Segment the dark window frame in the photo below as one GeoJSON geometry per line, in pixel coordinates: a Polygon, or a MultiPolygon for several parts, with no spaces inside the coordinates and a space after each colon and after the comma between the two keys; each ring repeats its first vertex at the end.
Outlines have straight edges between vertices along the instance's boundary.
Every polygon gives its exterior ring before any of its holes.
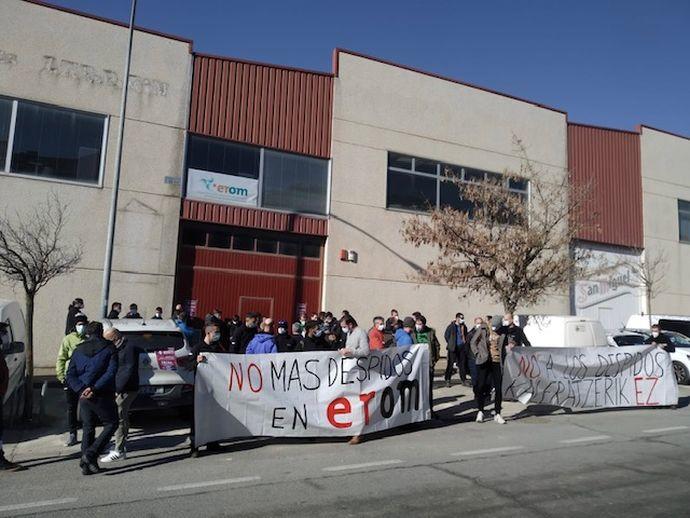
{"type": "Polygon", "coordinates": [[[690,232],[685,236],[683,235],[682,226],[683,228],[682,222],[685,220],[690,227],[690,201],[679,199],[677,201],[678,216],[679,238],[679,242],[687,244],[690,244],[690,232]]]}

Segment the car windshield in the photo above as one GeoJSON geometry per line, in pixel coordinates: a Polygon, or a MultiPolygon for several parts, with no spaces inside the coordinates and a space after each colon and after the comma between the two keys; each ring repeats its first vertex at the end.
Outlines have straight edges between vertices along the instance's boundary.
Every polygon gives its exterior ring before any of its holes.
{"type": "Polygon", "coordinates": [[[178,332],[147,332],[138,331],[134,332],[123,332],[122,334],[128,339],[129,343],[147,352],[153,352],[161,350],[165,350],[172,348],[179,350],[184,346],[184,342],[182,334],[178,332]]]}
{"type": "Polygon", "coordinates": [[[675,347],[686,347],[690,348],[690,339],[683,335],[676,333],[669,333],[669,336],[672,342],[675,347]]]}
{"type": "Polygon", "coordinates": [[[613,338],[618,346],[625,346],[640,345],[644,343],[645,337],[640,335],[620,335],[613,338]]]}

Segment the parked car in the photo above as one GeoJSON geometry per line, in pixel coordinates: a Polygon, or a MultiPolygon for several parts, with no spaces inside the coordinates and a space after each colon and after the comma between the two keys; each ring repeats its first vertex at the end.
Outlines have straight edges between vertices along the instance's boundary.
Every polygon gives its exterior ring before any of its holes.
{"type": "Polygon", "coordinates": [[[690,327],[690,316],[672,315],[658,315],[653,314],[650,319],[649,315],[634,315],[630,316],[624,329],[631,330],[650,330],[650,320],[652,324],[659,323],[662,327],[664,329],[679,331],[687,336],[687,334],[673,327],[665,327],[662,322],[684,323],[690,327]]]}
{"type": "Polygon", "coordinates": [[[608,346],[606,335],[602,323],[592,318],[558,315],[533,315],[528,317],[524,329],[525,334],[533,347],[604,347],[608,346]]]}
{"type": "MultiPolygon", "coordinates": [[[[679,384],[690,385],[690,338],[682,334],[672,331],[663,331],[669,338],[676,349],[674,352],[669,353],[671,358],[676,379],[679,384]]],[[[650,335],[650,331],[637,329],[639,330],[624,330],[617,334],[609,336],[611,346],[621,347],[635,345],[642,345],[650,335]]]]}
{"type": "Polygon", "coordinates": [[[126,337],[129,342],[141,349],[139,361],[139,393],[132,406],[132,411],[162,408],[191,408],[193,401],[194,372],[184,367],[184,361],[190,356],[190,346],[184,335],[172,320],[120,319],[122,320],[103,320],[104,328],[115,327],[126,337]]]}
{"type": "Polygon", "coordinates": [[[25,351],[26,329],[23,313],[18,302],[0,299],[0,346],[5,357],[9,372],[9,380],[8,389],[4,399],[4,405],[5,411],[11,418],[19,415],[23,412],[24,404],[24,396],[26,388],[26,355],[25,351]]]}

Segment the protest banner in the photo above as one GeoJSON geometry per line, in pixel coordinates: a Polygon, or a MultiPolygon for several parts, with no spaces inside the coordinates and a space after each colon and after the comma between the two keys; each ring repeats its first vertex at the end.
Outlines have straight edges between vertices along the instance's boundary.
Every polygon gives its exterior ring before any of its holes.
{"type": "Polygon", "coordinates": [[[536,404],[552,405],[569,408],[589,409],[623,407],[665,406],[678,404],[678,388],[669,354],[655,345],[619,348],[603,347],[577,348],[530,348],[520,347],[507,354],[504,365],[503,389],[504,399],[536,404]]]}
{"type": "Polygon", "coordinates": [[[200,445],[219,440],[251,436],[349,436],[374,432],[430,419],[429,390],[429,352],[426,344],[375,351],[363,358],[342,358],[338,352],[311,352],[253,355],[205,354],[208,360],[198,366],[195,383],[195,444],[200,445]]]}

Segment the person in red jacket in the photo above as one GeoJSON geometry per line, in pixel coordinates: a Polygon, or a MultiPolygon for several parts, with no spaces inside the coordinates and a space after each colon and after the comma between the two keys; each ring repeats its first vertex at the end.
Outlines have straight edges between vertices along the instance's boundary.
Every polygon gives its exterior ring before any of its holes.
{"type": "MultiPolygon", "coordinates": [[[[0,349],[0,471],[17,471],[25,469],[20,465],[12,462],[5,458],[3,448],[3,401],[8,388],[9,380],[9,371],[2,349],[0,349]]],[[[3,327],[0,332],[3,336],[8,336],[3,326],[0,324],[3,327]]],[[[0,335],[0,344],[4,345],[6,343],[0,335]]]]}
{"type": "Polygon", "coordinates": [[[385,345],[384,332],[385,326],[383,317],[379,316],[375,316],[373,320],[373,327],[369,330],[368,334],[369,340],[370,350],[380,350],[384,349],[385,345]]]}

